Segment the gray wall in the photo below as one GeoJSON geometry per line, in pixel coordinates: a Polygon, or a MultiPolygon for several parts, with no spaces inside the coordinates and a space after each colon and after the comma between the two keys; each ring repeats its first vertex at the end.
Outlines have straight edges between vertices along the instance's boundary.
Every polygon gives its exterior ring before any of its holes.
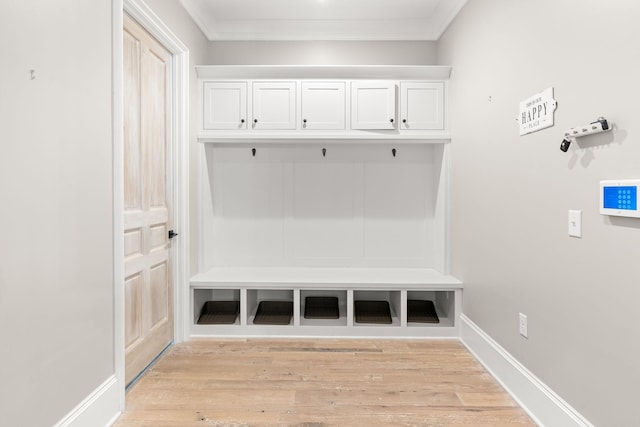
{"type": "Polygon", "coordinates": [[[199,216],[200,209],[199,184],[199,170],[200,166],[199,153],[203,148],[197,141],[197,115],[199,98],[195,66],[207,63],[209,42],[178,1],[174,0],[145,0],[145,2],[156,14],[189,49],[190,69],[190,139],[190,157],[189,161],[190,179],[189,187],[190,213],[189,225],[190,229],[190,265],[191,275],[198,273],[198,245],[200,232],[198,227],[200,223],[199,216]]]}
{"type": "Polygon", "coordinates": [[[640,105],[637,98],[640,93],[640,3],[633,0],[610,2],[541,0],[534,2],[506,0],[470,0],[437,45],[439,63],[453,65],[451,84],[451,108],[453,136],[452,223],[452,272],[465,282],[463,312],[594,424],[600,426],[640,426],[637,398],[640,383],[638,326],[640,322],[640,249],[640,220],[611,218],[598,214],[598,184],[601,179],[640,178],[640,105]],[[518,137],[518,102],[552,85],[559,104],[554,127],[523,137],[518,137]],[[601,114],[617,124],[613,132],[583,138],[565,154],[558,149],[565,129],[595,120],[601,114]],[[567,210],[583,210],[583,237],[579,239],[567,236],[567,210]],[[518,335],[518,312],[528,315],[529,340],[518,335]]]}
{"type": "Polygon", "coordinates": [[[113,312],[113,273],[111,83],[111,1],[105,0],[87,2],[83,0],[29,1],[0,1],[0,136],[2,151],[0,171],[0,222],[2,229],[0,248],[0,328],[2,335],[0,354],[0,424],[8,426],[47,426],[57,422],[114,373],[113,312]],[[36,79],[30,80],[29,69],[35,69],[36,79]]]}
{"type": "Polygon", "coordinates": [[[436,42],[406,41],[379,41],[367,42],[333,41],[215,41],[210,43],[208,64],[213,65],[390,65],[421,65],[436,64],[436,42]]]}

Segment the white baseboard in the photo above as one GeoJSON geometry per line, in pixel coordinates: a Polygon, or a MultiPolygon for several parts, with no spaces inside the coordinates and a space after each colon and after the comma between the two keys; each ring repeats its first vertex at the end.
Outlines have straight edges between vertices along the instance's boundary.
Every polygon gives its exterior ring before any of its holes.
{"type": "Polygon", "coordinates": [[[118,382],[114,374],[97,388],[81,402],[61,420],[53,427],[86,427],[111,426],[116,420],[120,414],[120,392],[118,389],[118,382]]]}
{"type": "Polygon", "coordinates": [[[539,426],[554,427],[594,427],[591,423],[560,397],[525,367],[473,322],[463,314],[460,318],[461,323],[460,336],[461,340],[468,349],[485,367],[531,417],[539,426]]]}

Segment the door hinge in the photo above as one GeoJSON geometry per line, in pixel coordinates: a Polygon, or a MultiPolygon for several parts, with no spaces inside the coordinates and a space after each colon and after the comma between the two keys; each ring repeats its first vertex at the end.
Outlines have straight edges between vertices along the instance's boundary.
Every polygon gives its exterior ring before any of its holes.
{"type": "Polygon", "coordinates": [[[168,234],[168,238],[171,239],[179,235],[177,234],[179,233],[175,233],[174,230],[169,230],[168,234]]]}

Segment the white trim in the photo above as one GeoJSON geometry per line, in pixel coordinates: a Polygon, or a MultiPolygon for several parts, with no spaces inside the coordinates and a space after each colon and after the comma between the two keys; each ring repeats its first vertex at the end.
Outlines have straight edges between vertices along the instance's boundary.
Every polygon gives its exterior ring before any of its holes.
{"type": "Polygon", "coordinates": [[[167,25],[163,23],[160,19],[146,3],[142,0],[124,0],[124,11],[132,17],[137,22],[141,25],[167,49],[174,55],[178,55],[184,53],[188,53],[189,50],[172,31],[167,25]]]}
{"type": "Polygon", "coordinates": [[[113,267],[114,275],[113,279],[114,287],[113,291],[114,299],[113,311],[114,337],[114,355],[115,377],[120,380],[119,394],[117,398],[120,412],[124,410],[125,402],[124,380],[125,376],[125,331],[124,318],[125,314],[124,267],[124,148],[123,122],[124,118],[123,107],[123,16],[122,12],[123,8],[122,0],[113,0],[112,5],[112,132],[113,143],[112,150],[113,174],[113,267]]]}
{"type": "Polygon", "coordinates": [[[196,70],[198,78],[203,79],[331,79],[352,79],[356,80],[365,79],[424,80],[445,80],[450,78],[452,66],[438,65],[359,65],[355,66],[349,65],[197,65],[196,70]]]}
{"type": "Polygon", "coordinates": [[[532,373],[465,315],[460,315],[460,339],[467,348],[485,367],[494,377],[512,396],[518,403],[533,419],[539,426],[565,426],[594,427],[590,422],[532,373]]]}
{"type": "MultiPolygon", "coordinates": [[[[204,17],[205,14],[199,13],[199,7],[195,6],[193,2],[183,0],[179,0],[181,5],[185,9],[192,19],[208,40],[212,40],[210,35],[215,33],[210,29],[207,21],[204,17]]],[[[214,25],[215,25],[215,22],[210,22],[214,25]]]]}
{"type": "Polygon", "coordinates": [[[175,241],[177,254],[175,266],[174,331],[175,342],[183,342],[189,335],[189,324],[186,320],[190,312],[189,293],[190,265],[189,244],[190,229],[189,224],[189,162],[190,158],[189,121],[189,50],[179,54],[174,54],[174,86],[175,92],[173,97],[175,117],[174,130],[174,174],[176,188],[174,194],[175,209],[174,224],[180,232],[180,237],[175,241]]]}
{"type": "Polygon", "coordinates": [[[438,41],[449,26],[457,16],[462,9],[466,4],[468,0],[462,0],[464,1],[459,1],[444,19],[440,19],[441,27],[433,29],[433,33],[434,37],[433,40],[438,41]]]}
{"type": "Polygon", "coordinates": [[[122,410],[119,406],[119,388],[118,381],[115,375],[112,375],[63,418],[53,427],[72,427],[95,426],[109,426],[113,424],[120,415],[122,410]]]}
{"type": "MultiPolygon", "coordinates": [[[[236,41],[240,40],[281,41],[311,41],[316,40],[327,41],[396,41],[419,40],[437,41],[441,35],[465,4],[467,0],[451,0],[439,2],[434,11],[427,16],[393,19],[388,22],[384,19],[357,19],[353,16],[330,17],[326,15],[327,19],[320,21],[299,16],[289,20],[283,18],[267,20],[237,16],[220,17],[216,12],[216,8],[210,8],[212,2],[188,0],[179,1],[209,41],[236,41]],[[332,31],[326,31],[329,26],[332,31]]],[[[245,2],[245,7],[252,7],[255,2],[245,2]]],[[[301,7],[305,7],[304,2],[299,2],[301,7]]]]}

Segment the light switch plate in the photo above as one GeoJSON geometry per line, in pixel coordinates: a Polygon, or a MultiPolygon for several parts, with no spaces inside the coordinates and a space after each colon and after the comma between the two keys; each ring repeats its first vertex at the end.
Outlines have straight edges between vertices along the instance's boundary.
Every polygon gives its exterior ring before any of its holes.
{"type": "Polygon", "coordinates": [[[528,338],[528,322],[527,317],[524,313],[519,313],[519,334],[525,338],[528,338]]]}
{"type": "Polygon", "coordinates": [[[582,238],[581,227],[581,210],[568,210],[568,232],[569,236],[582,238]]]}

